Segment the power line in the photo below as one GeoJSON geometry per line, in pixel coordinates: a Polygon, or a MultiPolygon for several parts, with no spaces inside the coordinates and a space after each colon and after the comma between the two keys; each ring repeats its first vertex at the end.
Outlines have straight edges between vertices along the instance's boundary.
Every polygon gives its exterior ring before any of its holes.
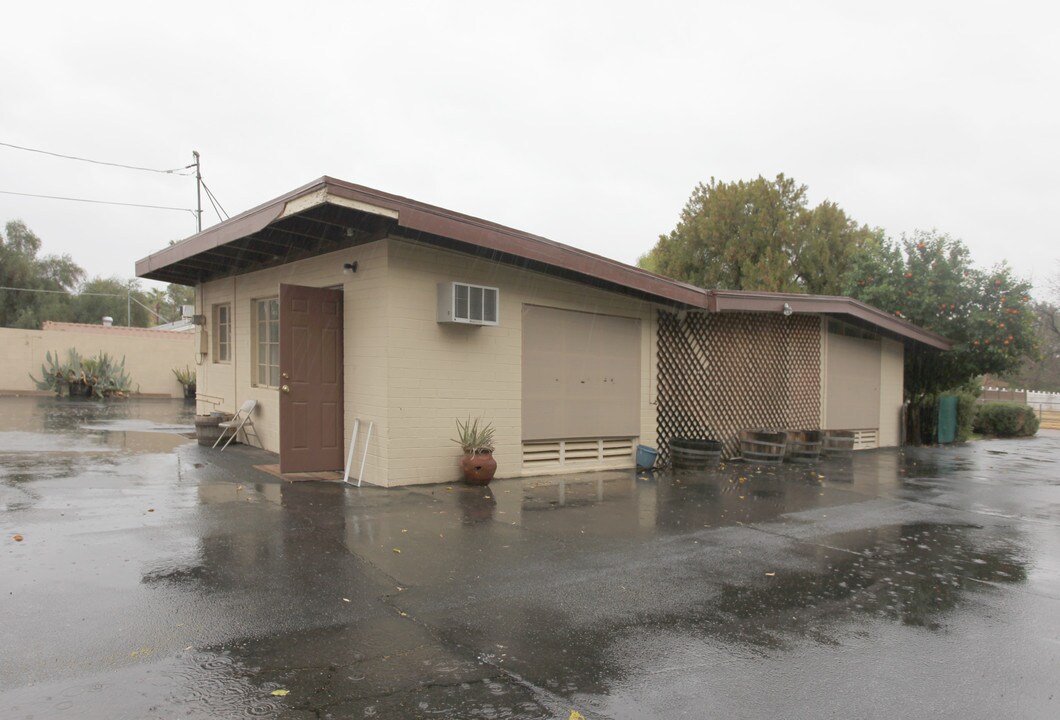
{"type": "Polygon", "coordinates": [[[82,202],[88,203],[112,205],[152,209],[167,210],[195,213],[194,209],[186,208],[119,202],[67,197],[25,193],[12,191],[0,190],[0,194],[6,194],[20,196],[60,200],[82,202]]]}
{"type": "Polygon", "coordinates": [[[222,221],[230,217],[223,207],[205,183],[204,181],[201,181],[204,190],[206,191],[208,199],[213,207],[220,221],[222,221]],[[223,219],[221,216],[222,212],[224,215],[223,219]]]}
{"type": "MultiPolygon", "coordinates": [[[[22,146],[0,141],[0,146],[66,159],[119,168],[163,174],[186,176],[195,175],[198,191],[204,190],[218,217],[222,222],[230,217],[210,190],[202,180],[198,152],[192,152],[195,159],[192,164],[180,168],[166,169],[159,169],[91,159],[22,146]],[[194,173],[182,172],[194,168],[194,173]]],[[[197,210],[175,207],[128,203],[25,193],[0,190],[0,193],[20,196],[71,201],[165,210],[185,211],[190,212],[197,217],[197,230],[201,232],[201,196],[197,210]]]]}
{"type": "Polygon", "coordinates": [[[167,323],[171,321],[154,310],[141,302],[136,298],[132,296],[132,290],[130,289],[124,294],[89,292],[74,292],[66,290],[57,290],[0,286],[0,290],[28,292],[42,293],[63,294],[73,298],[88,296],[122,298],[126,298],[128,302],[135,303],[139,306],[153,315],[158,319],[167,323]]]}
{"type": "Polygon", "coordinates": [[[25,151],[48,155],[55,157],[101,165],[116,167],[127,169],[164,174],[171,174],[187,176],[191,174],[180,171],[189,169],[192,166],[188,166],[171,169],[158,169],[90,159],[20,146],[4,142],[0,142],[0,146],[4,146],[25,151]]]}
{"type": "Polygon", "coordinates": [[[77,293],[67,290],[60,290],[29,288],[24,288],[4,286],[0,286],[0,290],[17,291],[27,292],[44,293],[63,294],[75,297],[80,296],[124,297],[127,296],[124,294],[86,292],[77,293]]]}

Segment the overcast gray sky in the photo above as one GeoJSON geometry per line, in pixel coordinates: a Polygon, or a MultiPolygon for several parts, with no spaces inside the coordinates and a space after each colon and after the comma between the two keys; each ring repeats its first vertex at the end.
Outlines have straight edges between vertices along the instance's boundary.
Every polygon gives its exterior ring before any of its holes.
{"type": "MultiPolygon", "coordinates": [[[[811,203],[832,199],[858,221],[899,234],[932,227],[965,240],[982,267],[1004,260],[1039,285],[1060,269],[1060,230],[1054,214],[1060,195],[1060,4],[1044,2],[665,2],[401,2],[95,2],[8,3],[0,51],[0,142],[93,159],[161,169],[184,167],[200,150],[205,181],[229,213],[236,214],[326,174],[498,222],[632,264],[672,227],[696,182],[785,174],[808,186],[811,203]]],[[[21,218],[43,239],[45,253],[68,253],[92,275],[132,277],[136,260],[195,232],[192,214],[0,195],[0,222],[21,218]]],[[[0,146],[0,191],[193,208],[194,179],[75,162],[0,146]]],[[[204,226],[218,222],[205,200],[204,226]]]]}

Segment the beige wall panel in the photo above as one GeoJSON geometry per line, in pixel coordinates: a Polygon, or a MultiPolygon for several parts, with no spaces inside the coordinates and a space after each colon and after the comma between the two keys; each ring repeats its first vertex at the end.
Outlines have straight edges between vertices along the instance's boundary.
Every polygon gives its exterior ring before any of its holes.
{"type": "Polygon", "coordinates": [[[241,373],[244,383],[249,375],[249,360],[244,361],[249,349],[236,341],[236,331],[240,328],[235,316],[237,308],[234,302],[236,282],[235,278],[226,278],[199,286],[195,291],[196,313],[206,315],[205,356],[201,355],[203,341],[197,342],[199,352],[196,357],[198,363],[197,414],[207,414],[215,410],[233,412],[242,401],[236,398],[236,385],[241,373]],[[219,364],[214,353],[216,328],[213,310],[215,306],[226,303],[232,306],[231,361],[219,364]]]}
{"type": "Polygon", "coordinates": [[[881,378],[881,345],[879,340],[868,340],[827,333],[826,388],[826,429],[867,429],[879,427],[881,408],[880,398],[881,378]]]}
{"type": "Polygon", "coordinates": [[[634,437],[639,435],[641,319],[571,311],[524,304],[522,316],[522,437],[524,441],[533,440],[606,437],[634,437]]]}
{"type": "Polygon", "coordinates": [[[481,417],[495,425],[499,478],[522,475],[522,307],[526,304],[629,317],[640,321],[640,379],[638,395],[639,443],[655,445],[654,383],[649,381],[655,345],[653,316],[655,305],[540,274],[418,244],[393,240],[389,247],[389,281],[387,285],[390,333],[388,382],[390,459],[387,485],[455,481],[458,477],[459,449],[453,442],[456,418],[481,417]],[[498,326],[475,327],[437,323],[437,283],[455,281],[500,288],[500,317],[498,326]]]}
{"type": "Polygon", "coordinates": [[[893,447],[900,445],[901,433],[901,411],[904,399],[904,346],[899,342],[885,338],[881,342],[880,410],[879,429],[879,446],[884,447],[893,447]]]}
{"type": "Polygon", "coordinates": [[[232,412],[249,397],[259,402],[254,421],[266,450],[279,451],[279,401],[277,388],[254,386],[252,340],[253,304],[255,300],[278,296],[280,284],[343,288],[344,294],[344,420],[347,452],[355,417],[360,417],[363,423],[354,472],[358,470],[368,421],[374,422],[365,475],[365,481],[379,483],[387,475],[386,440],[387,334],[385,285],[387,273],[386,240],[292,263],[281,267],[206,283],[197,290],[197,312],[207,315],[210,351],[200,366],[205,382],[200,384],[199,393],[212,401],[199,403],[199,413],[217,410],[232,412]],[[214,332],[212,306],[226,302],[233,303],[233,358],[231,363],[217,363],[212,356],[214,332]],[[343,273],[343,263],[358,262],[357,273],[343,273]]]}
{"type": "Polygon", "coordinates": [[[273,269],[208,283],[197,290],[198,312],[210,315],[209,333],[213,333],[212,305],[222,302],[233,303],[234,360],[229,364],[214,363],[210,355],[204,359],[199,394],[215,397],[217,405],[200,404],[199,413],[215,409],[231,411],[249,396],[261,403],[255,421],[267,449],[278,451],[278,390],[251,385],[251,301],[277,295],[281,282],[319,287],[342,286],[345,294],[345,417],[347,449],[354,418],[375,421],[365,477],[365,482],[389,486],[457,480],[460,449],[452,442],[456,418],[481,417],[495,424],[500,477],[521,475],[522,441],[521,431],[522,307],[524,303],[636,318],[640,326],[638,413],[640,443],[655,444],[654,367],[654,305],[573,283],[406,241],[386,240],[273,269]],[[494,327],[455,326],[436,322],[438,282],[455,281],[500,287],[500,324],[494,327]],[[360,266],[355,274],[343,275],[342,264],[356,260],[360,266]]]}
{"type": "Polygon", "coordinates": [[[81,356],[94,356],[104,351],[117,360],[125,359],[125,369],[129,373],[134,390],[144,394],[183,398],[183,389],[173,374],[173,368],[195,367],[194,354],[195,341],[194,334],[135,328],[72,325],[66,330],[27,330],[0,328],[0,391],[9,392],[37,391],[28,374],[39,377],[48,350],[65,358],[69,349],[74,348],[81,356]]]}

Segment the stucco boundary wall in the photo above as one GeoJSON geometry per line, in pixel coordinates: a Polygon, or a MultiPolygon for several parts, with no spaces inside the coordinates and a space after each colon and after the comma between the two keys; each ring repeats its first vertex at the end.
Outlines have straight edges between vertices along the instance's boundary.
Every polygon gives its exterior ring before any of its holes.
{"type": "Polygon", "coordinates": [[[0,328],[0,394],[39,393],[30,376],[40,377],[47,352],[58,353],[63,360],[72,347],[84,358],[105,352],[118,361],[125,357],[125,368],[130,377],[134,392],[147,396],[183,398],[183,389],[176,379],[172,369],[188,367],[195,369],[196,346],[194,333],[137,328],[113,327],[67,323],[45,323],[45,329],[35,330],[0,328]]]}

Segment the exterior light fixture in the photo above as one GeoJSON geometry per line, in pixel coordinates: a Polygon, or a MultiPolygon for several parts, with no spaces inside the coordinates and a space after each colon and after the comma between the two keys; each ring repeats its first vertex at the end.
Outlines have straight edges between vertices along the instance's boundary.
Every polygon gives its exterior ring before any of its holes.
{"type": "Polygon", "coordinates": [[[791,316],[793,314],[793,310],[789,303],[785,302],[782,308],[782,312],[785,317],[791,316]]]}
{"type": "Polygon", "coordinates": [[[350,263],[343,263],[343,272],[348,274],[350,273],[354,273],[357,271],[358,265],[357,261],[350,263]]]}

